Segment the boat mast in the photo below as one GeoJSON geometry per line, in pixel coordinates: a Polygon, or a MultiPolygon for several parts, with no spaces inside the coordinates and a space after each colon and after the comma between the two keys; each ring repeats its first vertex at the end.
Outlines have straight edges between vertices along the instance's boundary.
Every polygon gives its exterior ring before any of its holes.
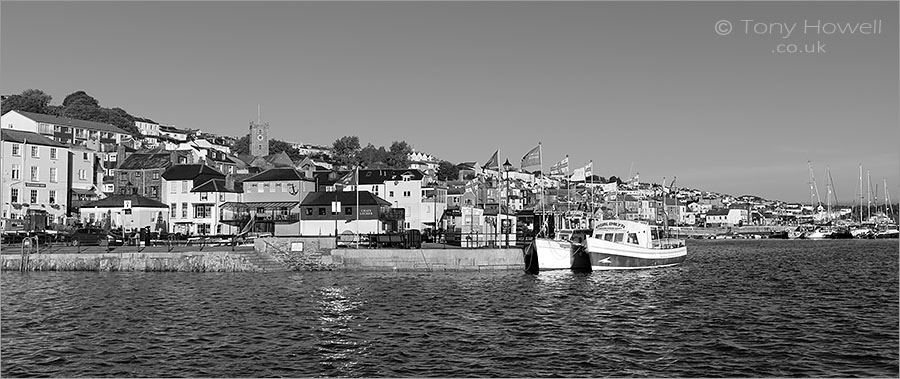
{"type": "Polygon", "coordinates": [[[815,180],[813,170],[811,165],[811,161],[808,161],[809,176],[809,180],[811,200],[811,206],[813,209],[813,223],[815,220],[815,215],[818,211],[821,205],[820,197],[818,191],[817,184],[815,180]]]}
{"type": "Polygon", "coordinates": [[[894,220],[893,208],[891,202],[887,185],[886,180],[884,177],[883,181],[884,193],[885,191],[884,201],[886,209],[886,213],[887,213],[891,220],[891,224],[892,223],[896,222],[894,220]]]}
{"type": "Polygon", "coordinates": [[[859,196],[858,201],[859,221],[861,225],[863,223],[862,208],[863,191],[862,176],[862,164],[859,164],[859,178],[858,183],[859,187],[858,192],[859,196]]]}
{"type": "Polygon", "coordinates": [[[827,195],[826,202],[827,206],[826,211],[827,209],[826,221],[829,222],[831,221],[832,211],[832,205],[831,201],[832,193],[832,188],[833,182],[832,184],[831,178],[830,167],[826,165],[826,173],[828,177],[828,182],[826,183],[827,191],[827,195]]]}
{"type": "Polygon", "coordinates": [[[866,191],[867,205],[867,220],[871,218],[871,185],[870,170],[866,170],[867,176],[867,187],[866,191]]]}

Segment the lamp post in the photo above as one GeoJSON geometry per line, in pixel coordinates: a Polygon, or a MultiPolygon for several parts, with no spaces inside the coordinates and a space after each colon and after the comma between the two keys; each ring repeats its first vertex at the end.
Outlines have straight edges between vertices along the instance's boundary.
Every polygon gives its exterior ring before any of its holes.
{"type": "MultiPolygon", "coordinates": [[[[507,158],[503,165],[506,175],[506,202],[507,216],[506,221],[511,224],[511,220],[508,218],[510,210],[509,209],[509,195],[510,197],[509,188],[509,180],[508,173],[512,166],[507,158]]],[[[509,247],[509,230],[503,230],[505,237],[506,242],[505,243],[507,250],[509,247]]],[[[503,223],[501,222],[501,228],[503,223]]]]}

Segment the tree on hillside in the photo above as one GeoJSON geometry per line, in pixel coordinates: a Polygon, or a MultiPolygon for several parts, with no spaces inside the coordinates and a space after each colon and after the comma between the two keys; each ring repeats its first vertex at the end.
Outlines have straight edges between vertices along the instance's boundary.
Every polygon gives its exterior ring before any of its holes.
{"type": "Polygon", "coordinates": [[[451,162],[447,161],[441,161],[438,168],[437,173],[438,180],[445,181],[453,180],[457,180],[459,176],[459,168],[451,162]]]}
{"type": "Polygon", "coordinates": [[[290,157],[292,161],[298,161],[302,159],[302,155],[299,150],[289,143],[281,140],[273,139],[269,139],[269,153],[275,153],[284,152],[290,157]]]}
{"type": "Polygon", "coordinates": [[[359,139],[357,136],[345,136],[333,142],[333,151],[332,153],[336,163],[340,165],[349,166],[358,163],[357,156],[361,149],[359,139]]]}
{"type": "MultiPolygon", "coordinates": [[[[292,145],[284,141],[275,139],[269,139],[269,150],[270,154],[277,153],[284,151],[293,161],[299,161],[303,155],[292,145]]],[[[231,147],[231,151],[236,155],[250,154],[250,139],[249,134],[241,137],[231,147]]]]}
{"type": "Polygon", "coordinates": [[[390,147],[388,159],[388,163],[389,167],[397,169],[404,169],[409,167],[409,156],[412,152],[412,147],[405,141],[394,141],[390,147]]]}
{"type": "Polygon", "coordinates": [[[365,148],[361,149],[358,155],[358,162],[361,167],[366,168],[387,168],[387,163],[389,154],[384,147],[377,148],[373,145],[370,142],[365,148]]]}
{"type": "Polygon", "coordinates": [[[28,89],[17,95],[12,95],[10,96],[2,102],[2,110],[0,114],[4,114],[12,110],[40,113],[48,113],[49,104],[52,98],[49,94],[37,89],[28,89]]]}
{"type": "Polygon", "coordinates": [[[84,91],[77,91],[65,97],[62,103],[62,106],[67,108],[77,103],[79,103],[85,106],[95,108],[100,108],[100,104],[99,101],[89,95],[84,91]]]}
{"type": "Polygon", "coordinates": [[[231,151],[236,155],[250,154],[250,139],[249,134],[247,134],[238,139],[231,147],[231,151]]]}

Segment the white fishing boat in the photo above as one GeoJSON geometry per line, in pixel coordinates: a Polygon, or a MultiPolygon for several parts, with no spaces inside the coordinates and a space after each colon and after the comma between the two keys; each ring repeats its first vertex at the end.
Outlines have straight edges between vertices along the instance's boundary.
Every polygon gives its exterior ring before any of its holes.
{"type": "Polygon", "coordinates": [[[639,222],[623,220],[606,220],[598,223],[595,227],[591,236],[587,238],[587,251],[591,258],[591,270],[641,269],[673,266],[681,263],[686,259],[687,249],[683,239],[668,238],[659,227],[639,222]]]}
{"type": "Polygon", "coordinates": [[[550,270],[590,270],[591,266],[590,259],[586,251],[584,243],[586,236],[590,234],[590,230],[562,230],[557,232],[555,238],[535,238],[533,242],[526,247],[524,252],[526,271],[533,273],[550,270]]]}

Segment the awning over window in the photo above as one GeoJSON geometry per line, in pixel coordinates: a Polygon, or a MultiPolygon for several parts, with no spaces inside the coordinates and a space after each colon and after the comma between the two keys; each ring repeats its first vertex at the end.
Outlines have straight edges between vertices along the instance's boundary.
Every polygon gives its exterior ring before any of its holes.
{"type": "Polygon", "coordinates": [[[282,202],[227,202],[222,205],[222,209],[245,210],[254,210],[261,208],[268,210],[280,210],[285,207],[292,209],[301,203],[298,201],[284,201],[282,202]]]}

